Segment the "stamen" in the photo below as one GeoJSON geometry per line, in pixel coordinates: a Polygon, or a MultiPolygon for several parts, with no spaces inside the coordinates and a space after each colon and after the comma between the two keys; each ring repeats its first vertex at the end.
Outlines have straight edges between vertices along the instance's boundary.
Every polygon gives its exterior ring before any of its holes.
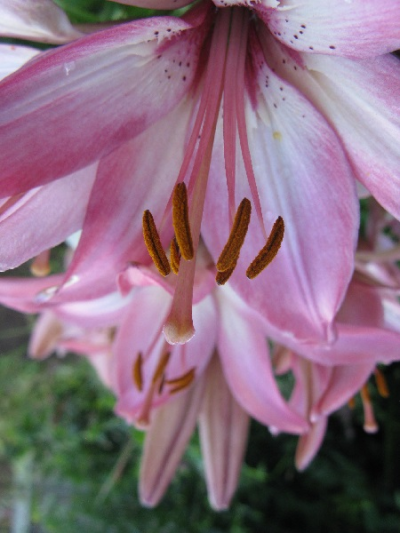
{"type": "Polygon", "coordinates": [[[160,382],[158,389],[158,394],[161,395],[163,391],[166,380],[165,379],[165,374],[163,374],[161,379],[160,382]]]}
{"type": "Polygon", "coordinates": [[[172,388],[169,392],[173,394],[182,390],[190,386],[193,381],[195,377],[195,368],[193,367],[187,372],[181,376],[177,378],[171,380],[167,380],[165,383],[172,386],[172,388]]]}
{"type": "Polygon", "coordinates": [[[133,381],[135,385],[140,392],[143,390],[143,378],[142,371],[143,359],[142,354],[143,353],[139,352],[133,366],[133,374],[132,372],[133,381]]]}
{"type": "Polygon", "coordinates": [[[360,394],[361,392],[361,396],[364,412],[364,428],[365,432],[370,433],[375,433],[379,430],[378,425],[375,419],[373,408],[369,392],[367,384],[361,388],[360,394]]]}
{"type": "Polygon", "coordinates": [[[221,286],[222,285],[224,285],[228,280],[232,274],[236,267],[236,262],[231,268],[222,272],[217,272],[216,278],[216,283],[221,286]]]}
{"type": "Polygon", "coordinates": [[[382,397],[387,398],[389,397],[389,391],[385,377],[383,373],[377,368],[376,367],[374,374],[377,387],[379,393],[382,397]]]}
{"type": "Polygon", "coordinates": [[[171,242],[170,247],[170,258],[171,268],[173,272],[177,275],[179,272],[180,260],[181,257],[179,247],[177,242],[176,237],[174,237],[171,242]]]}
{"type": "Polygon", "coordinates": [[[140,412],[135,421],[136,426],[140,429],[147,429],[150,423],[150,418],[154,394],[162,389],[165,378],[164,376],[164,372],[170,357],[170,352],[166,352],[161,355],[149,386],[145,392],[145,394],[140,412]]]}
{"type": "Polygon", "coordinates": [[[237,261],[239,257],[240,251],[245,239],[250,221],[251,213],[251,202],[245,197],[241,202],[236,212],[233,225],[227,242],[219,257],[216,267],[218,271],[223,272],[233,269],[236,265],[237,261]]]}
{"type": "Polygon", "coordinates": [[[146,247],[155,265],[162,276],[166,276],[170,273],[171,269],[170,265],[163,248],[161,242],[153,217],[150,210],[144,211],[142,223],[143,227],[143,234],[146,247]]]}
{"type": "Polygon", "coordinates": [[[353,397],[349,399],[347,403],[348,403],[348,407],[353,410],[355,408],[355,404],[356,404],[354,396],[353,397]]]}
{"type": "Polygon", "coordinates": [[[170,352],[165,352],[161,357],[159,361],[155,371],[153,375],[152,382],[154,384],[160,379],[162,379],[164,372],[169,360],[170,356],[170,352]]]}
{"type": "Polygon", "coordinates": [[[50,273],[50,265],[49,261],[50,257],[50,249],[43,251],[36,256],[30,267],[30,270],[33,275],[37,277],[44,277],[50,273]]]}
{"type": "Polygon", "coordinates": [[[266,245],[262,248],[257,256],[247,269],[246,274],[249,279],[253,279],[261,273],[271,262],[277,254],[281,245],[284,235],[284,220],[279,216],[275,222],[267,241],[266,245]]]}
{"type": "Polygon", "coordinates": [[[194,255],[193,242],[190,228],[188,206],[188,202],[186,184],[182,182],[176,185],[173,196],[172,205],[173,224],[177,241],[182,257],[186,260],[192,260],[194,255]]]}

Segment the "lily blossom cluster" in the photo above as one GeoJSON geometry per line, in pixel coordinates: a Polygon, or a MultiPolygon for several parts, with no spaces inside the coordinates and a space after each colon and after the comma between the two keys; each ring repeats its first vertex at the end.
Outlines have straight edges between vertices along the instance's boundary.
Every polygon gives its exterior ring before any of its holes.
{"type": "MultiPolygon", "coordinates": [[[[44,51],[2,44],[0,53],[6,60],[0,84],[0,268],[7,271],[33,258],[32,272],[48,275],[50,250],[80,229],[80,237],[63,273],[35,279],[0,279],[0,302],[23,312],[40,314],[29,348],[33,358],[73,350],[88,357],[117,398],[116,413],[147,432],[139,491],[144,504],[155,505],[164,493],[193,430],[199,423],[210,501],[216,509],[226,508],[235,490],[246,443],[250,416],[272,429],[300,435],[296,463],[300,470],[312,460],[322,442],[328,416],[362,389],[368,431],[375,428],[365,382],[378,364],[400,359],[398,249],[382,233],[382,219],[388,216],[396,232],[399,216],[400,64],[390,53],[400,47],[400,0],[388,1],[384,7],[371,0],[346,2],[274,0],[250,3],[203,0],[185,10],[183,17],[161,16],[119,24],[97,31],[72,27],[62,10],[50,0],[0,1],[0,34],[65,45],[44,51]],[[365,241],[358,244],[360,194],[377,199],[365,241]],[[288,401],[283,397],[275,380],[275,371],[293,373],[296,384],[288,401]],[[267,339],[276,344],[272,358],[267,339]]],[[[186,0],[142,0],[123,3],[163,9],[187,6],[186,0]]]]}
{"type": "Polygon", "coordinates": [[[374,432],[377,428],[367,383],[370,375],[375,374],[379,390],[388,395],[383,377],[377,365],[398,359],[400,342],[400,306],[397,296],[400,290],[400,278],[395,262],[399,253],[395,244],[382,233],[382,224],[377,224],[375,229],[381,236],[374,250],[371,245],[376,239],[371,239],[367,258],[359,252],[356,260],[359,264],[336,319],[337,341],[328,349],[300,343],[284,346],[276,344],[271,354],[266,340],[271,334],[267,322],[227,285],[223,291],[213,283],[216,269],[204,246],[200,250],[194,286],[193,316],[197,334],[189,343],[169,345],[163,333],[163,324],[171,309],[176,279],[162,277],[154,266],[130,265],[118,276],[119,291],[92,300],[55,304],[48,296],[58,285],[64,275],[36,278],[3,278],[0,282],[0,302],[19,311],[41,314],[33,331],[29,349],[30,357],[42,359],[55,351],[61,355],[71,350],[85,356],[94,366],[103,382],[116,396],[116,413],[146,433],[142,461],[139,490],[141,501],[148,506],[156,505],[162,497],[178,465],[197,423],[199,429],[210,503],[217,510],[228,507],[237,485],[246,445],[250,416],[268,427],[272,433],[285,432],[300,435],[294,464],[301,470],[308,466],[322,443],[329,415],[347,403],[360,392],[365,414],[365,431],[374,432]],[[295,384],[288,400],[284,399],[275,380],[275,375],[292,372],[295,384]],[[386,261],[374,261],[372,254],[380,259],[382,245],[386,253],[386,261]]]}

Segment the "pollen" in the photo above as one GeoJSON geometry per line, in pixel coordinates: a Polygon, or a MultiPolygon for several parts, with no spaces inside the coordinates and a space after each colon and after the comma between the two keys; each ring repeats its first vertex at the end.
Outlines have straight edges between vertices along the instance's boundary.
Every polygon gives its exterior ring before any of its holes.
{"type": "Polygon", "coordinates": [[[385,378],[383,373],[377,368],[376,368],[374,372],[377,388],[379,393],[381,397],[388,398],[389,396],[389,389],[385,378]]]}
{"type": "Polygon", "coordinates": [[[179,273],[180,259],[181,257],[179,247],[177,242],[176,237],[174,237],[171,242],[170,247],[170,258],[171,268],[175,275],[179,273]]]}
{"type": "Polygon", "coordinates": [[[237,263],[242,245],[246,236],[251,216],[251,202],[245,197],[241,202],[236,212],[233,225],[227,242],[219,257],[216,267],[219,272],[223,272],[231,270],[233,271],[237,263]]]}
{"type": "Polygon", "coordinates": [[[143,234],[146,247],[155,265],[162,276],[166,276],[170,273],[171,269],[168,259],[163,249],[159,235],[152,215],[150,210],[144,211],[142,223],[143,227],[143,234]]]}
{"type": "Polygon", "coordinates": [[[132,374],[133,381],[135,385],[140,392],[143,390],[143,377],[142,373],[143,359],[142,354],[140,351],[133,365],[132,374]]]}
{"type": "Polygon", "coordinates": [[[155,371],[153,375],[152,382],[154,384],[158,382],[158,380],[163,379],[164,372],[168,363],[170,356],[170,352],[165,352],[161,357],[159,361],[155,371]]]}
{"type": "Polygon", "coordinates": [[[235,269],[236,265],[236,263],[232,266],[233,267],[222,272],[217,272],[217,274],[215,280],[218,285],[224,285],[229,279],[235,269]]]}
{"type": "Polygon", "coordinates": [[[187,372],[181,376],[177,378],[171,380],[167,380],[165,383],[172,387],[169,392],[173,394],[189,387],[193,381],[195,377],[195,368],[193,367],[187,372]]]}
{"type": "Polygon", "coordinates": [[[187,191],[185,183],[181,182],[176,185],[173,195],[172,206],[173,225],[177,242],[182,256],[185,260],[192,260],[194,255],[194,250],[190,227],[189,218],[187,191]]]}
{"type": "Polygon", "coordinates": [[[266,245],[262,248],[256,258],[252,262],[245,273],[249,279],[253,279],[257,276],[270,264],[277,254],[281,245],[284,235],[284,220],[279,216],[275,222],[267,241],[266,245]]]}

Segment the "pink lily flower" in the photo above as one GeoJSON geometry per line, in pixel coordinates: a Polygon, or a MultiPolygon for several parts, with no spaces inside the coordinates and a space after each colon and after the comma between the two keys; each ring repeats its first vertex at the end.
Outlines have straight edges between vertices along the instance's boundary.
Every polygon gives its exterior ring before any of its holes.
{"type": "MultiPolygon", "coordinates": [[[[272,2],[249,9],[231,7],[215,10],[206,2],[189,11],[183,18],[161,17],[129,23],[79,39],[73,43],[44,54],[8,78],[0,86],[3,111],[0,128],[4,158],[0,179],[3,195],[14,196],[98,162],[96,178],[87,207],[82,237],[68,273],[78,282],[58,294],[57,299],[78,298],[84,284],[87,297],[95,298],[114,289],[113,276],[131,260],[146,264],[146,251],[141,240],[139,217],[149,208],[161,230],[163,247],[174,235],[168,223],[173,185],[186,181],[189,194],[189,220],[196,254],[200,229],[215,263],[229,235],[237,205],[244,196],[250,198],[255,212],[231,283],[237,293],[262,314],[272,327],[301,341],[331,341],[336,337],[332,323],[351,279],[358,216],[355,182],[359,178],[396,217],[398,213],[392,192],[397,183],[397,151],[398,116],[394,88],[399,84],[398,63],[384,54],[399,46],[400,36],[394,21],[400,10],[397,0],[383,10],[371,1],[333,6],[309,1],[302,6],[272,2]],[[264,243],[277,215],[284,218],[286,230],[282,248],[266,274],[250,282],[243,273],[264,243]],[[350,92],[359,95],[355,107],[359,112],[355,123],[343,110],[350,92]],[[385,158],[373,139],[385,120],[385,158]],[[343,93],[335,94],[335,103],[324,96],[334,91],[339,82],[343,93]],[[372,131],[368,137],[354,136],[354,128],[361,132],[366,126],[372,131]],[[390,84],[371,83],[384,75],[390,84]],[[330,247],[326,247],[325,227],[329,227],[330,247]],[[149,147],[157,146],[157,158],[149,147]],[[373,117],[364,111],[373,107],[373,117]]],[[[188,261],[179,276],[178,300],[191,310],[194,261],[188,261]]],[[[191,333],[187,330],[169,339],[181,343],[191,333]]]]}
{"type": "Polygon", "coordinates": [[[94,300],[54,305],[51,299],[45,299],[44,286],[56,286],[62,275],[46,279],[0,279],[0,300],[13,308],[29,312],[44,309],[35,327],[29,347],[30,356],[37,358],[47,357],[52,350],[62,353],[71,349],[87,356],[104,382],[117,396],[116,413],[147,432],[142,465],[140,492],[142,503],[151,506],[156,505],[163,495],[174,473],[197,422],[199,424],[210,502],[215,509],[227,508],[236,488],[247,439],[249,415],[279,430],[300,433],[307,429],[307,425],[283,399],[274,380],[266,342],[264,321],[231,291],[220,295],[215,291],[214,274],[204,264],[196,273],[193,315],[198,333],[190,344],[168,346],[162,334],[163,319],[172,303],[173,287],[150,269],[135,266],[129,267],[119,280],[123,295],[114,294],[94,300]]]}

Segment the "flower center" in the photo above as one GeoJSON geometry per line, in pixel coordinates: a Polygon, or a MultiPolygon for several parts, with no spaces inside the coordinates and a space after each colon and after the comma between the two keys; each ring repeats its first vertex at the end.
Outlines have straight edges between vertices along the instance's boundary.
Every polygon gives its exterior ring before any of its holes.
{"type": "Polygon", "coordinates": [[[161,275],[166,276],[172,270],[178,277],[170,313],[164,327],[164,333],[169,344],[184,343],[190,340],[195,332],[192,319],[192,307],[195,267],[212,153],[217,123],[220,113],[222,100],[224,153],[230,218],[232,227],[229,238],[216,264],[217,272],[216,283],[223,286],[235,270],[250,222],[252,203],[245,197],[235,209],[236,147],[238,138],[254,207],[263,233],[267,242],[247,270],[246,274],[249,279],[255,278],[272,260],[278,252],[284,233],[284,221],[279,216],[268,238],[264,226],[259,198],[249,149],[244,110],[245,68],[249,23],[249,12],[240,8],[230,8],[217,11],[206,67],[203,78],[203,85],[196,116],[171,201],[174,236],[170,248],[170,263],[164,250],[152,214],[145,210],[143,217],[143,233],[146,246],[153,261],[161,275]]]}

